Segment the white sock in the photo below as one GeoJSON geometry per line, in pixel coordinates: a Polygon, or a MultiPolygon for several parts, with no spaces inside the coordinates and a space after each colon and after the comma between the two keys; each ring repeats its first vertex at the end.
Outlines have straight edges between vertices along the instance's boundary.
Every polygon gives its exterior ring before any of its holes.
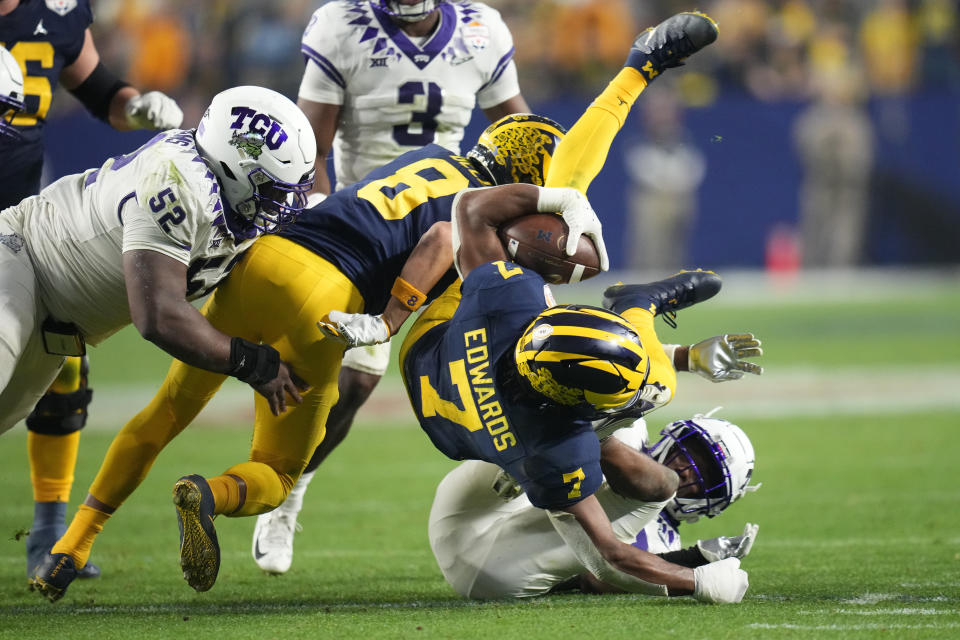
{"type": "Polygon", "coordinates": [[[287,498],[279,508],[295,515],[302,509],[304,495],[316,471],[317,470],[303,473],[294,484],[287,498]]]}

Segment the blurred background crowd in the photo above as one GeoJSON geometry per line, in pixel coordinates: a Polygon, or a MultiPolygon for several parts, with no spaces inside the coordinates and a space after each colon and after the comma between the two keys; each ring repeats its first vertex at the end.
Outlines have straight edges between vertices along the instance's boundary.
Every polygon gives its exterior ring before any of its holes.
{"type": "MultiPolygon", "coordinates": [[[[776,270],[880,264],[940,264],[960,262],[960,17],[956,0],[712,0],[692,4],[687,0],[486,0],[501,11],[514,36],[521,88],[532,107],[569,125],[622,64],[636,33],[676,12],[696,8],[707,11],[721,26],[718,43],[692,59],[683,73],[670,72],[644,94],[610,154],[607,166],[588,194],[602,217],[616,267],[641,269],[683,266],[764,266],[776,270]]],[[[176,98],[185,110],[185,126],[194,126],[213,93],[237,84],[260,84],[295,98],[304,64],[298,47],[303,28],[321,0],[254,1],[250,0],[95,0],[93,35],[107,64],[137,86],[159,89],[176,98]]],[[[53,175],[100,164],[73,148],[71,161],[51,134],[48,140],[53,175]]],[[[73,130],[96,126],[68,99],[55,101],[57,117],[73,130]]],[[[485,123],[481,115],[463,139],[469,142],[485,123]]]]}

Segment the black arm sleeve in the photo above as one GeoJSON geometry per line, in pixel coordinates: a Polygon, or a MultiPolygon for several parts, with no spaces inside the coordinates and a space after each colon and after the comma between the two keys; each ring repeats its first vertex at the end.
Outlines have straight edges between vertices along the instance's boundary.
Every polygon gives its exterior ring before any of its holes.
{"type": "Polygon", "coordinates": [[[71,92],[85,107],[92,115],[105,122],[109,122],[109,109],[112,99],[121,89],[130,85],[105,68],[100,61],[95,68],[85,80],[71,92]]]}
{"type": "Polygon", "coordinates": [[[680,550],[659,554],[657,555],[667,561],[689,568],[693,568],[707,564],[709,563],[703,556],[696,545],[680,550]]]}

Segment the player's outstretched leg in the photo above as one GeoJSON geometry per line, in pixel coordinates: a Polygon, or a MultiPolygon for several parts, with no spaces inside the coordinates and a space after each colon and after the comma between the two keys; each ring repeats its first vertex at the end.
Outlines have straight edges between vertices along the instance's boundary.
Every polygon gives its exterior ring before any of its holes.
{"type": "Polygon", "coordinates": [[[209,590],[215,584],[220,564],[220,549],[215,529],[213,524],[215,504],[214,497],[207,480],[201,476],[195,474],[181,477],[175,484],[173,490],[173,501],[176,506],[180,533],[180,563],[184,578],[191,587],[200,592],[209,590]]]}
{"type": "Polygon", "coordinates": [[[674,15],[656,26],[647,29],[638,36],[632,47],[625,66],[633,67],[641,73],[649,84],[666,69],[683,65],[683,60],[716,40],[719,30],[714,20],[702,12],[685,12],[674,15]]]}
{"type": "Polygon", "coordinates": [[[267,573],[277,575],[286,573],[291,567],[293,555],[293,544],[295,532],[301,530],[297,518],[303,503],[303,496],[310,481],[314,475],[313,471],[303,473],[294,485],[284,503],[268,513],[258,515],[253,536],[252,554],[258,566],[267,573]]]}
{"type": "Polygon", "coordinates": [[[619,284],[606,288],[603,297],[603,306],[617,313],[621,313],[632,308],[642,308],[654,315],[664,315],[669,325],[677,311],[711,298],[719,292],[722,284],[720,277],[712,271],[697,270],[695,271],[682,271],[665,279],[645,284],[619,284]]]}
{"type": "Polygon", "coordinates": [[[64,553],[47,554],[36,568],[34,577],[30,581],[30,589],[39,591],[51,602],[58,600],[63,596],[71,582],[78,577],[78,571],[71,556],[64,553]]]}

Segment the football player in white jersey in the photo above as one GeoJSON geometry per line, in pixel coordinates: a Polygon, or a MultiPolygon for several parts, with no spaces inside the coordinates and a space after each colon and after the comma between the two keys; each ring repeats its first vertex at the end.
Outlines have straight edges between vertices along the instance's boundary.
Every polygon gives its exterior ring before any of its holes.
{"type": "MultiPolygon", "coordinates": [[[[582,550],[571,548],[557,530],[546,511],[534,507],[498,466],[478,461],[466,461],[449,473],[438,487],[430,515],[428,532],[431,548],[446,580],[460,595],[474,599],[521,598],[577,589],[590,593],[622,592],[594,576],[586,567],[582,550]]],[[[617,539],[691,568],[732,557],[743,558],[749,553],[759,528],[748,523],[741,535],[702,540],[683,550],[678,531],[680,522],[693,522],[701,516],[714,517],[746,493],[760,487],[749,483],[755,465],[752,443],[737,425],[706,415],[672,423],[661,431],[663,438],[648,449],[646,425],[642,419],[610,436],[646,453],[677,472],[681,480],[676,496],[666,502],[642,502],[622,497],[605,482],[595,494],[610,519],[617,539]]],[[[605,474],[631,472],[617,467],[616,459],[604,459],[605,474]]]]}
{"type": "MultiPolygon", "coordinates": [[[[317,142],[315,193],[330,193],[326,159],[332,148],[338,189],[359,181],[370,171],[409,151],[433,142],[458,153],[464,131],[477,105],[492,122],[506,115],[531,111],[518,88],[512,36],[497,10],[479,2],[434,0],[334,0],[317,9],[306,28],[301,45],[306,64],[297,102],[313,124],[317,142]]],[[[283,505],[272,512],[259,516],[252,546],[255,561],[263,569],[273,574],[285,573],[291,564],[294,531],[304,492],[320,462],[346,437],[357,410],[366,400],[389,365],[390,343],[348,349],[340,373],[340,399],[329,415],[326,437],[283,505]]]]}
{"type": "Polygon", "coordinates": [[[255,238],[293,220],[303,208],[313,180],[314,136],[305,115],[291,102],[276,92],[257,87],[234,87],[215,96],[196,130],[170,130],[159,134],[134,152],[107,160],[101,167],[63,178],[0,214],[0,434],[25,416],[48,387],[67,356],[83,355],[86,343],[96,345],[132,321],[143,336],[180,360],[208,370],[231,374],[247,382],[267,398],[274,413],[285,411],[287,394],[298,402],[297,380],[273,348],[218,333],[189,302],[204,295],[221,280],[255,238]]]}

